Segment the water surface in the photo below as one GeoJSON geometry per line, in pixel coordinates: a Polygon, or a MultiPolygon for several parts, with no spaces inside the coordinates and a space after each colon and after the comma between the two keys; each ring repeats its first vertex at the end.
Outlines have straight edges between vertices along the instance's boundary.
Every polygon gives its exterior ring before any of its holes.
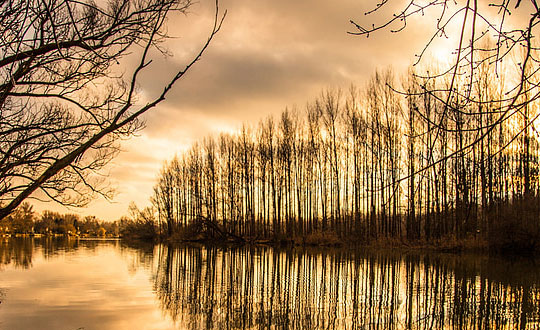
{"type": "Polygon", "coordinates": [[[0,329],[248,329],[271,328],[324,329],[540,329],[540,267],[534,259],[387,252],[369,253],[364,251],[280,249],[265,247],[224,248],[191,246],[143,245],[129,245],[120,241],[82,241],[59,239],[2,239],[0,243],[0,329]]]}

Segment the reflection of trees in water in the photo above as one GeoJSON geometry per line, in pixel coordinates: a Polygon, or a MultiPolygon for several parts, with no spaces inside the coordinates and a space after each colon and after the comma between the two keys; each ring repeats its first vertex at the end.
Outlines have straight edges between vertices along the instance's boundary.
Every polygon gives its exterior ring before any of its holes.
{"type": "MultiPolygon", "coordinates": [[[[4,266],[8,265],[12,265],[17,268],[30,268],[34,257],[40,255],[45,259],[51,259],[67,253],[75,253],[78,249],[83,249],[91,253],[95,251],[100,245],[114,245],[119,247],[120,251],[129,250],[131,254],[136,256],[140,263],[151,264],[152,259],[151,248],[149,255],[148,248],[139,246],[130,246],[120,241],[84,240],[80,240],[67,237],[44,237],[42,238],[0,238],[0,265],[4,266]]],[[[130,253],[124,253],[126,256],[130,253]]]]}
{"type": "MultiPolygon", "coordinates": [[[[82,244],[78,240],[66,237],[46,237],[42,238],[33,239],[33,241],[36,246],[36,252],[40,250],[45,259],[50,259],[55,257],[61,254],[68,253],[72,253],[79,249],[82,244]]],[[[92,249],[94,248],[91,244],[88,248],[92,249]]]]}
{"type": "Polygon", "coordinates": [[[32,256],[34,248],[33,240],[22,240],[14,239],[4,238],[0,240],[0,263],[2,267],[13,263],[15,267],[22,268],[26,269],[31,267],[32,263],[32,256]]]}
{"type": "Polygon", "coordinates": [[[31,238],[6,238],[0,239],[0,264],[5,265],[12,265],[18,268],[30,268],[32,265],[32,260],[36,253],[42,255],[46,259],[52,258],[60,253],[76,251],[79,247],[79,243],[77,240],[61,237],[55,238],[48,237],[39,239],[31,238]]]}
{"type": "Polygon", "coordinates": [[[128,270],[130,274],[135,274],[140,267],[150,270],[152,268],[154,259],[154,252],[155,244],[147,242],[129,241],[118,240],[108,243],[113,244],[118,248],[120,253],[122,257],[128,265],[128,270]]]}
{"type": "Polygon", "coordinates": [[[507,261],[484,258],[453,257],[381,254],[360,254],[346,251],[326,253],[283,251],[260,247],[229,249],[158,246],[156,256],[159,260],[154,279],[154,285],[163,309],[178,323],[189,328],[299,328],[336,329],[340,328],[369,329],[528,329],[538,327],[540,302],[539,287],[540,271],[534,263],[517,262],[513,264],[507,261]],[[521,273],[513,272],[518,265],[521,273]]]}

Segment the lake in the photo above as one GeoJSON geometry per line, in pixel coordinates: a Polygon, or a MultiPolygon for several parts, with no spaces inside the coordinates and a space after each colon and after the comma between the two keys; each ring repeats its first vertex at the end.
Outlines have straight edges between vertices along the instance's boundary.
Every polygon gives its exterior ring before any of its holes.
{"type": "Polygon", "coordinates": [[[15,239],[0,239],[0,329],[67,329],[256,329],[260,328],[301,329],[540,329],[540,265],[538,260],[527,258],[426,253],[370,252],[358,250],[308,249],[282,249],[266,247],[219,247],[148,245],[134,245],[119,240],[15,239]]]}

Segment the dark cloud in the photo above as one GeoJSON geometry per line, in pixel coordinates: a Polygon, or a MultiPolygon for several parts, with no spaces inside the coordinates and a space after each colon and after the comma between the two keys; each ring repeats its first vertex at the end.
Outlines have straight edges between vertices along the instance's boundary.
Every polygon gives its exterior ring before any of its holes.
{"type": "MultiPolygon", "coordinates": [[[[111,179],[120,191],[113,206],[103,201],[95,202],[87,212],[106,219],[115,219],[126,212],[130,200],[144,204],[152,192],[152,185],[162,161],[172,158],[175,153],[188,147],[192,142],[220,131],[232,131],[246,122],[254,124],[264,117],[281,112],[286,106],[303,105],[318,95],[323,88],[339,86],[345,87],[353,83],[361,85],[377,67],[394,66],[398,72],[411,63],[414,54],[422,50],[422,42],[430,32],[428,18],[410,23],[409,29],[401,34],[384,32],[369,38],[351,36],[346,33],[352,30],[350,18],[368,26],[390,16],[395,8],[389,7],[379,14],[365,17],[363,13],[373,8],[376,2],[352,0],[331,1],[323,0],[300,1],[280,0],[221,0],[221,10],[227,9],[227,16],[222,29],[202,58],[173,89],[165,102],[146,116],[147,128],[141,132],[141,137],[136,137],[124,144],[124,152],[116,159],[111,171],[111,179]]],[[[157,95],[169,77],[197,53],[211,28],[214,1],[203,0],[192,8],[192,14],[173,16],[168,20],[168,32],[176,38],[165,45],[173,57],[155,56],[149,71],[145,73],[140,87],[143,99],[157,95]]],[[[128,60],[124,72],[129,73],[132,66],[128,60]]]]}

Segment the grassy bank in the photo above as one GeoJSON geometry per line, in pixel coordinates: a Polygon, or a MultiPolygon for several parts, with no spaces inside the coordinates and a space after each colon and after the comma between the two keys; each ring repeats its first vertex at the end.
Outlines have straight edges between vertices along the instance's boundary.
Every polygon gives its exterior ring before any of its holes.
{"type": "Polygon", "coordinates": [[[339,238],[334,232],[319,232],[303,236],[266,238],[248,237],[240,239],[229,239],[199,236],[186,236],[178,234],[170,237],[162,236],[123,236],[124,239],[132,241],[150,241],[174,244],[194,243],[208,245],[263,245],[277,247],[302,247],[350,249],[348,248],[361,249],[407,251],[425,251],[459,253],[488,253],[530,255],[539,251],[535,249],[524,249],[520,246],[496,246],[488,242],[485,238],[478,236],[471,236],[460,239],[453,237],[448,237],[431,240],[408,240],[404,238],[397,239],[395,238],[375,239],[367,241],[350,238],[339,238]]]}

